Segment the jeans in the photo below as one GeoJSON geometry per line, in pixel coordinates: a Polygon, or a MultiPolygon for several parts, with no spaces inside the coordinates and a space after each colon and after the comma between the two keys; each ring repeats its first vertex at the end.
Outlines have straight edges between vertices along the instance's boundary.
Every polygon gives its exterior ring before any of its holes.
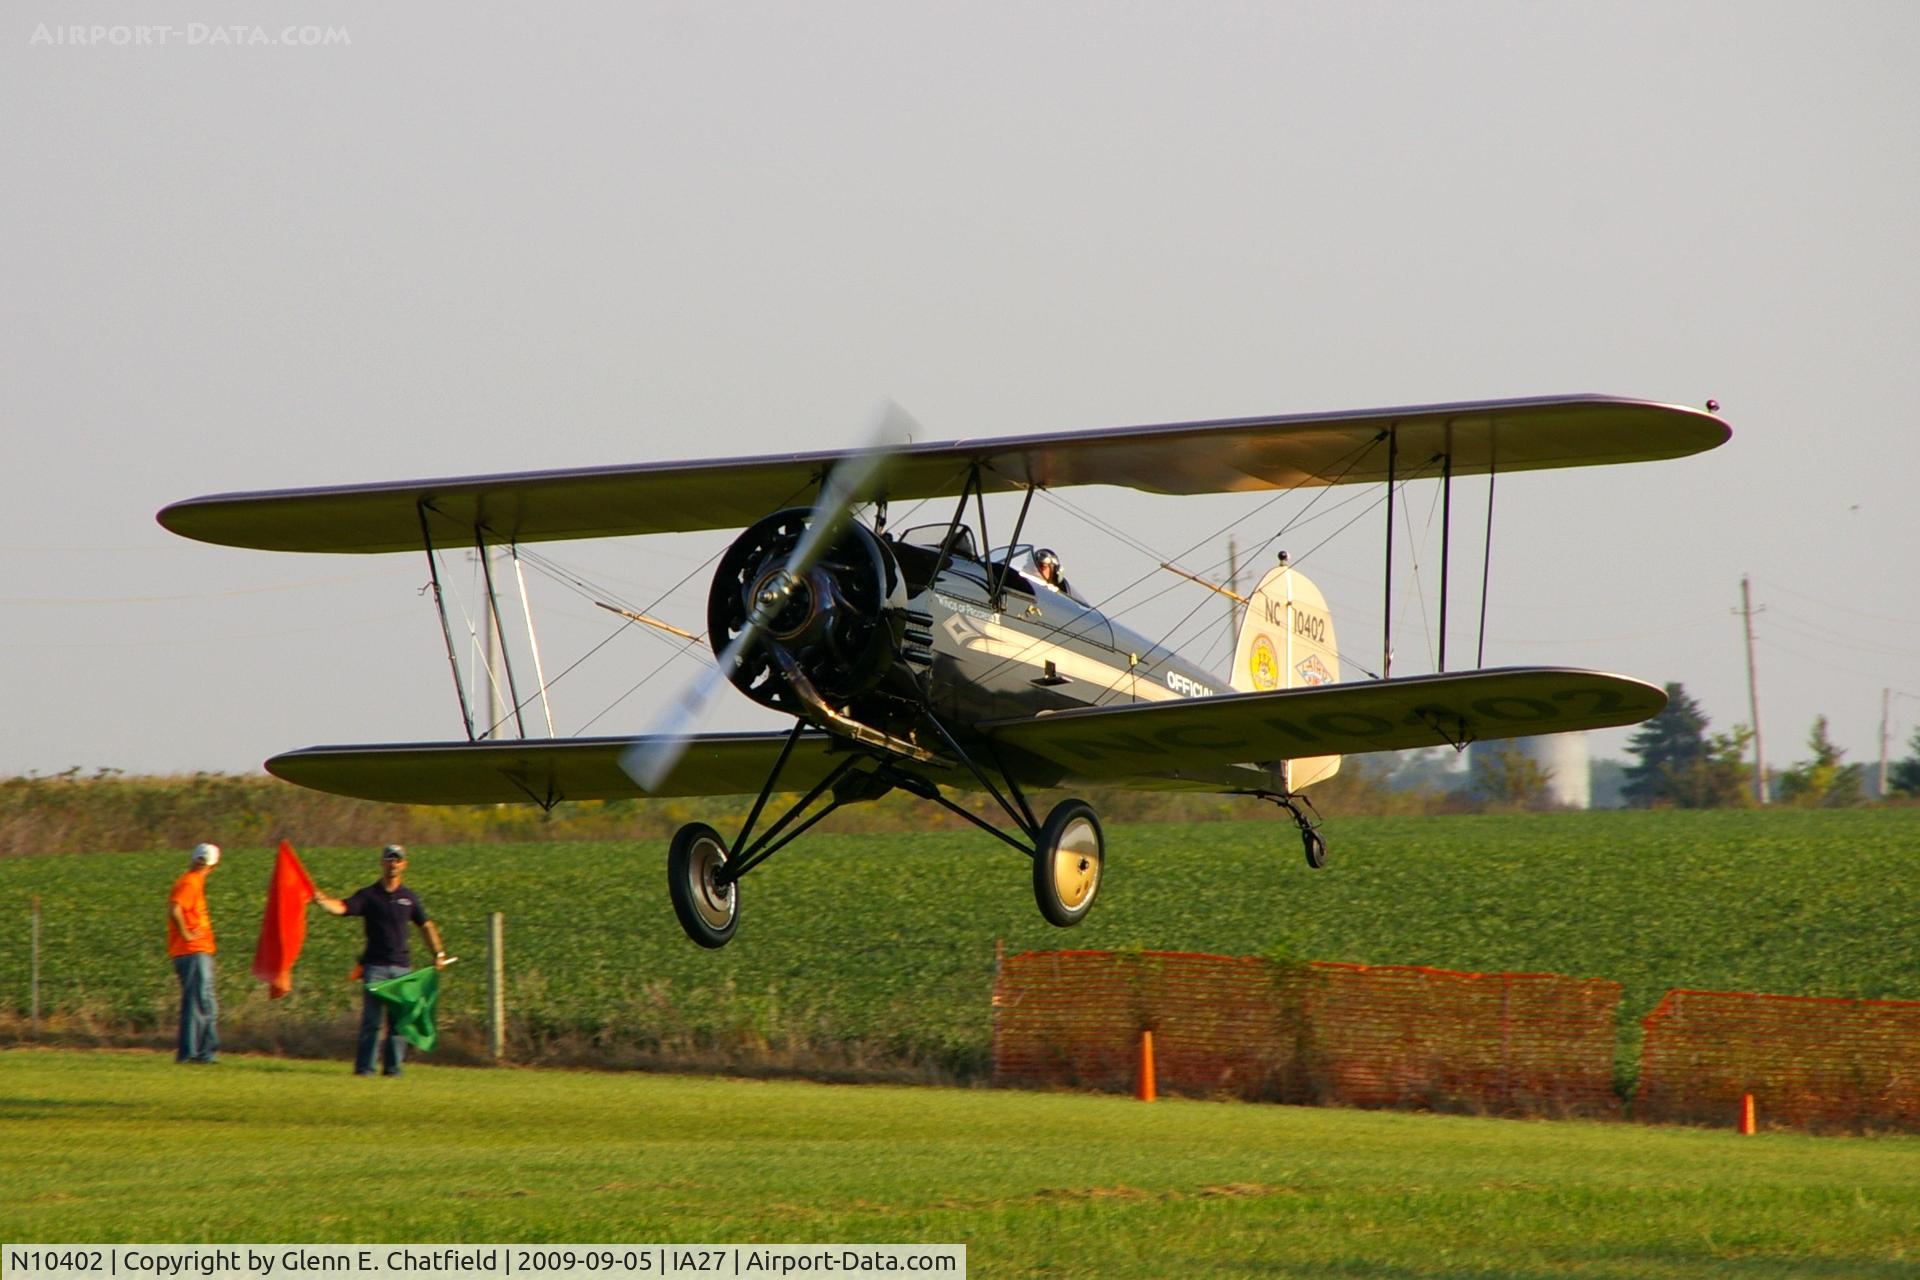
{"type": "Polygon", "coordinates": [[[217,1032],[218,1009],[214,981],[214,955],[204,951],[174,957],[173,962],[181,989],[176,1062],[211,1063],[217,1060],[218,1039],[217,1032]]]}
{"type": "MultiPolygon", "coordinates": [[[[379,1049],[380,1070],[383,1075],[396,1076],[401,1074],[406,1041],[393,1032],[394,1009],[373,995],[363,992],[363,1007],[358,1036],[355,1074],[372,1075],[375,1069],[376,1043],[379,1049]],[[383,1019],[385,1036],[381,1037],[383,1019]]],[[[364,966],[363,981],[369,985],[407,974],[410,970],[409,966],[369,964],[364,966]]]]}

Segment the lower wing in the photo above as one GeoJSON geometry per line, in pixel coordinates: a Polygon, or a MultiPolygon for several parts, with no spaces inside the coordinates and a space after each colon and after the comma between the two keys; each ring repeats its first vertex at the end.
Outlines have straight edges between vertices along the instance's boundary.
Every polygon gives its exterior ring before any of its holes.
{"type": "MultiPolygon", "coordinates": [[[[378,801],[413,804],[475,804],[531,801],[548,808],[559,801],[750,794],[758,792],[790,735],[784,732],[697,735],[672,773],[658,790],[647,793],[620,767],[620,757],[644,738],[539,739],[417,744],[318,746],[278,755],[266,762],[267,771],[289,782],[317,790],[378,801]]],[[[802,734],[781,774],[782,790],[804,791],[829,774],[844,750],[823,734],[802,734]]]]}
{"type": "MultiPolygon", "coordinates": [[[[1075,781],[1129,789],[1231,791],[1271,789],[1275,781],[1257,762],[1444,745],[1618,726],[1650,718],[1666,704],[1662,690],[1628,678],[1572,669],[1516,668],[1061,711],[975,726],[1003,751],[1001,759],[1026,784],[1043,786],[1075,781]]],[[[265,765],[274,776],[312,789],[378,801],[415,804],[558,803],[562,801],[753,794],[761,788],[790,735],[777,732],[699,735],[659,790],[644,792],[620,766],[620,757],[643,739],[626,737],[311,747],[273,757],[265,765]]],[[[851,748],[824,733],[802,733],[780,776],[780,791],[805,791],[827,776],[851,748]]],[[[968,786],[966,774],[956,770],[944,783],[968,786]]]]}
{"type": "Polygon", "coordinates": [[[1022,775],[1053,770],[1057,782],[1078,781],[1125,788],[1159,789],[1182,784],[1242,789],[1256,774],[1232,766],[1293,758],[1364,753],[1579,731],[1637,723],[1658,713],[1667,702],[1663,690],[1633,679],[1577,669],[1511,668],[1466,673],[1222,695],[1217,697],[1067,710],[978,726],[997,744],[1030,760],[1022,775]],[[1243,775],[1239,786],[1223,770],[1243,775]]]}

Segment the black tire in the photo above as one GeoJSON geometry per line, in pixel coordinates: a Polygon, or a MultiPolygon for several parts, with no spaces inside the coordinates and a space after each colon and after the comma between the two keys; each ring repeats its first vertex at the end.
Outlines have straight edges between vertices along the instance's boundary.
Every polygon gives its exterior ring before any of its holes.
{"type": "Polygon", "coordinates": [[[1317,830],[1310,828],[1302,828],[1302,837],[1307,865],[1314,870],[1324,868],[1327,862],[1327,848],[1325,839],[1317,830]]]}
{"type": "Polygon", "coordinates": [[[713,873],[727,862],[727,846],[714,829],[706,824],[694,823],[681,827],[671,840],[668,861],[668,885],[675,914],[688,937],[703,948],[717,949],[726,945],[734,935],[739,915],[739,888],[737,883],[721,885],[714,882],[713,873]]]}
{"type": "Polygon", "coordinates": [[[1067,800],[1054,807],[1043,824],[1033,865],[1034,893],[1040,912],[1053,926],[1072,927],[1085,918],[1097,896],[1104,869],[1104,839],[1093,808],[1081,800],[1067,800]]]}

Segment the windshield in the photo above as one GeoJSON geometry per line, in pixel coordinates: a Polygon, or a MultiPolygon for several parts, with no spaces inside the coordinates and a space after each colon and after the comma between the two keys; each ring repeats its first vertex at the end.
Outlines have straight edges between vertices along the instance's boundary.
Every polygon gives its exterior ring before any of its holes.
{"type": "MultiPolygon", "coordinates": [[[[907,529],[897,535],[897,540],[903,544],[938,551],[943,545],[952,526],[946,523],[917,526],[907,529]]],[[[955,555],[966,559],[979,559],[971,528],[962,524],[952,547],[955,555]]]]}

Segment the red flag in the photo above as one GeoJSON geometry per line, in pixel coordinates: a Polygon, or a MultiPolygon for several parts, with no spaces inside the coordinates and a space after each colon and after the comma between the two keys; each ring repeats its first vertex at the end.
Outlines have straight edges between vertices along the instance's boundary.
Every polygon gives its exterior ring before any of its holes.
{"type": "Polygon", "coordinates": [[[306,934],[306,905],[318,895],[309,877],[289,842],[283,840],[279,846],[252,968],[252,975],[270,985],[270,998],[277,999],[286,996],[291,990],[291,971],[298,958],[306,934]]]}

